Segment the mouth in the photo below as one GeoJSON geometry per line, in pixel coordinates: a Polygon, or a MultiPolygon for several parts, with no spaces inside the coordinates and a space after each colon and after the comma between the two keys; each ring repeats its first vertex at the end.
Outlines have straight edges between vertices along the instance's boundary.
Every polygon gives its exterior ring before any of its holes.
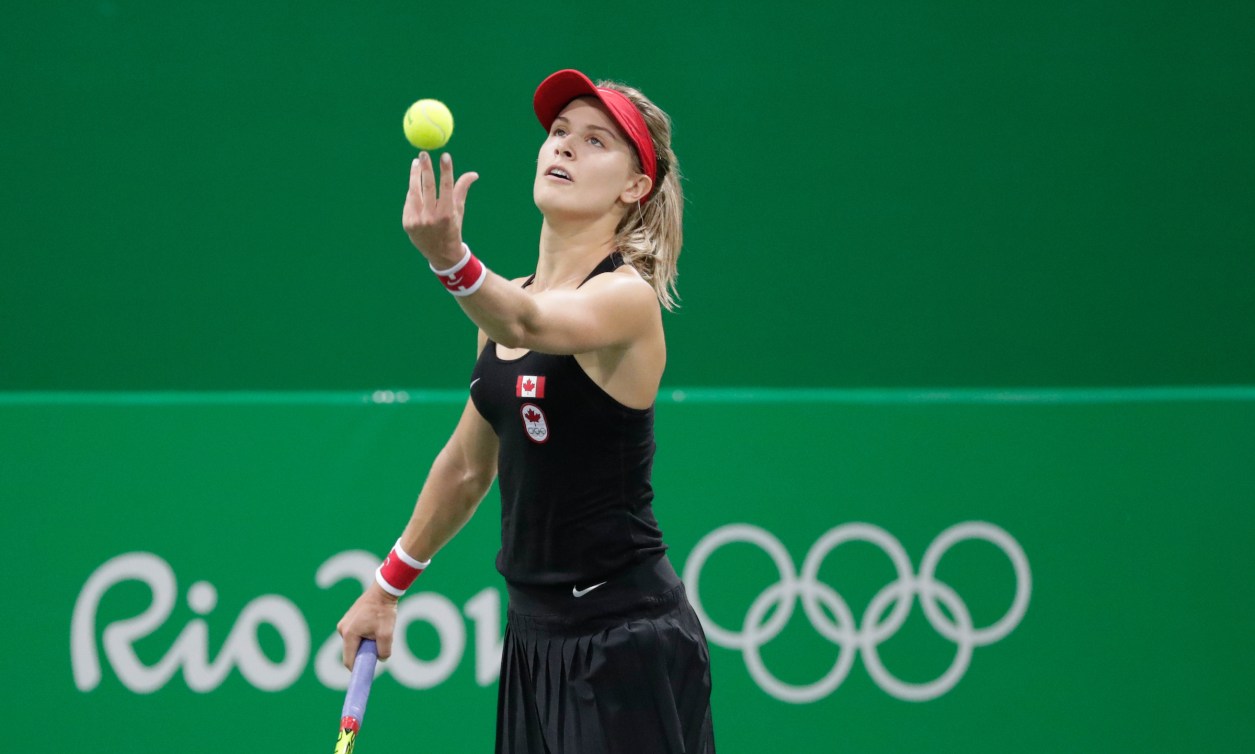
{"type": "Polygon", "coordinates": [[[573,180],[568,172],[561,168],[555,166],[546,171],[545,176],[568,182],[573,182],[573,180]]]}

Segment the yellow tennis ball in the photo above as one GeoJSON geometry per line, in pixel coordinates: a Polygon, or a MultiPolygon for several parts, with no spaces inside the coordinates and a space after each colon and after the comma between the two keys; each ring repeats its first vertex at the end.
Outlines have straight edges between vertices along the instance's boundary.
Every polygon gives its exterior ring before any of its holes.
{"type": "Polygon", "coordinates": [[[411,144],[420,149],[436,149],[444,146],[452,135],[454,123],[452,113],[444,103],[434,99],[420,99],[409,107],[404,116],[404,133],[411,144]]]}

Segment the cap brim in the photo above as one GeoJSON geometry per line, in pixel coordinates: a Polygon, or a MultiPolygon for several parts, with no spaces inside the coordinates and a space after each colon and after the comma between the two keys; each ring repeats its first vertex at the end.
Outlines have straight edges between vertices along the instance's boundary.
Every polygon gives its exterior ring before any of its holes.
{"type": "MultiPolygon", "coordinates": [[[[636,106],[622,93],[612,90],[600,90],[584,73],[571,69],[565,69],[553,73],[540,83],[534,95],[534,110],[543,127],[549,131],[553,123],[567,105],[577,98],[588,96],[596,98],[606,109],[634,149],[640,164],[646,175],[656,183],[657,179],[656,156],[647,124],[636,106]]],[[[654,186],[643,199],[647,199],[653,194],[654,186]]]]}
{"type": "Polygon", "coordinates": [[[601,95],[592,81],[581,72],[571,69],[564,69],[556,72],[547,77],[538,87],[534,96],[534,110],[543,127],[549,129],[562,110],[574,99],[584,96],[591,96],[601,100],[601,95]]]}

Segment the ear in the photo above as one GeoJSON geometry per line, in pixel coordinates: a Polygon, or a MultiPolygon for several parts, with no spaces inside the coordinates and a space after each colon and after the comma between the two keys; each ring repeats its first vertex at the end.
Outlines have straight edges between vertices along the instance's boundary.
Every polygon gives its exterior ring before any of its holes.
{"type": "Polygon", "coordinates": [[[626,204],[635,204],[641,199],[649,194],[653,184],[652,180],[646,175],[642,173],[636,173],[632,177],[621,193],[619,199],[626,204]]]}

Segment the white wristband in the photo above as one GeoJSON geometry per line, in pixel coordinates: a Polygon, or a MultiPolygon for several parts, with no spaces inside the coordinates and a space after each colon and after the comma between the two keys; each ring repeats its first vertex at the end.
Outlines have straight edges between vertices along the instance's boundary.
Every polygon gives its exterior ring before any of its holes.
{"type": "Polygon", "coordinates": [[[432,560],[421,561],[410,556],[402,547],[400,538],[394,545],[394,552],[402,562],[411,567],[420,570],[425,570],[430,564],[432,560]]]}
{"type": "Polygon", "coordinates": [[[404,595],[406,590],[394,587],[385,580],[381,572],[382,566],[376,569],[375,574],[375,581],[384,591],[395,597],[400,597],[404,595]]]}
{"type": "Polygon", "coordinates": [[[453,266],[444,270],[439,270],[429,263],[429,267],[434,274],[443,277],[452,275],[462,269],[469,261],[472,255],[471,251],[466,243],[462,243],[462,247],[464,254],[460,261],[453,266]]]}
{"type": "Polygon", "coordinates": [[[458,297],[468,296],[478,291],[488,276],[488,269],[472,253],[468,246],[462,243],[464,254],[460,261],[448,269],[439,270],[429,263],[429,267],[450,293],[458,297]]]}
{"type": "Polygon", "coordinates": [[[399,538],[387,556],[375,572],[375,581],[384,591],[395,597],[401,597],[417,577],[430,565],[430,561],[418,561],[403,550],[399,538]]]}

